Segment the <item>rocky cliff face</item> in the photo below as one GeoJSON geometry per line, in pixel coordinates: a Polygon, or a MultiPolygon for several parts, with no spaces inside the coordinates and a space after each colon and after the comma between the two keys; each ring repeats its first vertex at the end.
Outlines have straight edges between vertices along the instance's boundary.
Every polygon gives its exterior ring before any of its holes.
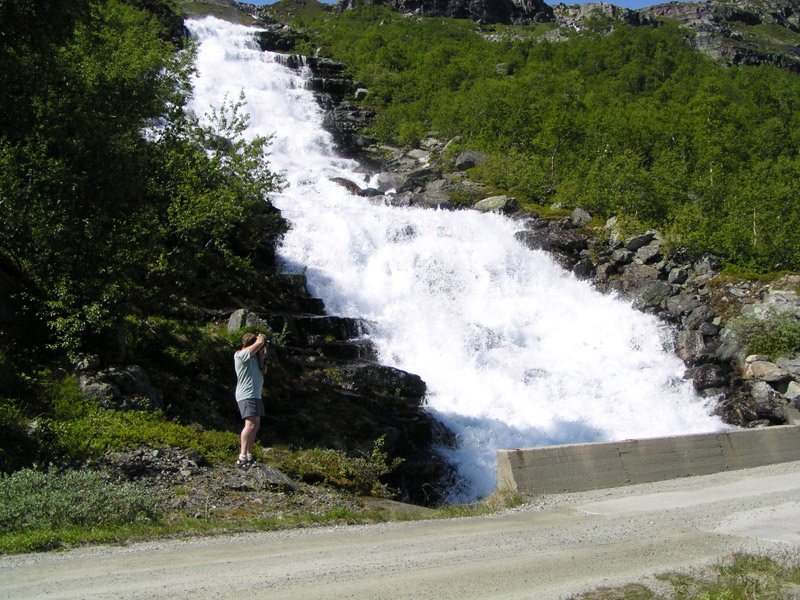
{"type": "Polygon", "coordinates": [[[696,33],[690,42],[696,50],[726,64],[758,65],[771,64],[800,73],[800,9],[796,2],[768,0],[736,0],[729,2],[672,2],[644,8],[637,11],[643,22],[657,22],[664,19],[674,20],[696,33]]]}
{"type": "Polygon", "coordinates": [[[524,24],[552,21],[552,8],[542,0],[343,0],[340,5],[344,10],[363,5],[387,5],[403,13],[427,17],[445,17],[461,19],[468,19],[483,23],[524,24]]]}

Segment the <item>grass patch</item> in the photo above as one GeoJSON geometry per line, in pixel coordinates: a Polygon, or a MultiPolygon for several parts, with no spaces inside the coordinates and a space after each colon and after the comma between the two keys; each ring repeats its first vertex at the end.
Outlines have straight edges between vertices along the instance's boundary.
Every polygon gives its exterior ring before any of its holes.
{"type": "Polygon", "coordinates": [[[196,424],[184,425],[170,421],[161,412],[117,411],[100,407],[95,403],[83,401],[82,413],[69,419],[38,418],[34,423],[33,438],[37,447],[37,455],[42,462],[57,460],[62,463],[75,463],[98,460],[108,451],[136,447],[144,442],[153,446],[170,446],[187,450],[197,450],[211,462],[227,461],[237,452],[239,445],[239,436],[231,431],[206,430],[196,424]]]}
{"type": "Polygon", "coordinates": [[[434,513],[437,518],[453,518],[472,517],[490,514],[507,509],[519,507],[525,503],[525,498],[517,492],[508,490],[500,490],[488,497],[479,501],[462,504],[445,504],[434,513]]]}
{"type": "Polygon", "coordinates": [[[109,535],[122,527],[151,522],[158,519],[158,497],[135,483],[117,483],[108,480],[101,471],[58,471],[51,467],[48,471],[22,470],[0,478],[0,550],[26,551],[51,548],[78,539],[85,541],[108,541],[109,535]]]}
{"type": "Polygon", "coordinates": [[[796,597],[800,580],[800,560],[796,557],[780,560],[767,556],[736,553],[714,566],[691,574],[672,572],[659,575],[657,579],[671,587],[665,595],[657,594],[644,585],[632,584],[615,588],[600,588],[574,597],[575,600],[735,600],[768,600],[796,597]]]}

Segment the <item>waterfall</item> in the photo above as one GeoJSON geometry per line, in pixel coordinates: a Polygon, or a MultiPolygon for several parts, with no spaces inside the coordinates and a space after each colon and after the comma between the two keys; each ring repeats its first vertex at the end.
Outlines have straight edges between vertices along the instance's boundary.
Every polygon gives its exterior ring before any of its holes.
{"type": "Polygon", "coordinates": [[[440,449],[459,468],[455,497],[466,499],[482,497],[495,489],[496,449],[716,431],[725,427],[683,377],[684,364],[668,350],[674,332],[653,317],[636,312],[629,303],[600,293],[557,266],[546,254],[525,248],[513,238],[520,225],[502,215],[383,206],[352,195],[329,178],[342,177],[367,185],[367,177],[355,162],[336,156],[330,136],[321,129],[322,114],[310,91],[304,90],[303,75],[282,66],[274,54],[261,52],[252,40],[252,29],[210,18],[186,23],[200,42],[192,108],[200,115],[244,90],[251,135],[273,135],[270,166],[283,174],[289,186],[272,200],[292,225],[279,251],[283,267],[293,271],[305,270],[310,292],[324,300],[328,314],[366,319],[381,362],[420,375],[428,384],[427,409],[456,435],[457,445],[440,449]]]}

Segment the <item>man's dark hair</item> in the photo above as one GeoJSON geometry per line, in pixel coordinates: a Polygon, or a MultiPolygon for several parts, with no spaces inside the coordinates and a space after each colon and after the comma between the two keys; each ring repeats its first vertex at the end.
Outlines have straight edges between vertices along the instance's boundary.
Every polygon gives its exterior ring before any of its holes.
{"type": "Polygon", "coordinates": [[[252,345],[257,340],[257,336],[252,333],[245,333],[242,338],[242,348],[248,347],[252,345]]]}

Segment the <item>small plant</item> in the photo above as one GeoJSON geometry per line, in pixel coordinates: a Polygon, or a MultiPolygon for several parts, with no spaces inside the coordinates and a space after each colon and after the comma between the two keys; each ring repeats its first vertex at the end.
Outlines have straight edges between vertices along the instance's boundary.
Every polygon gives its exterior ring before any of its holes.
{"type": "Polygon", "coordinates": [[[371,455],[352,458],[340,451],[329,449],[312,449],[299,451],[288,456],[284,468],[290,476],[312,483],[321,483],[339,488],[358,495],[381,496],[385,497],[392,495],[387,486],[378,479],[390,472],[402,462],[403,458],[395,458],[391,462],[383,449],[384,437],[376,439],[371,455]]]}

